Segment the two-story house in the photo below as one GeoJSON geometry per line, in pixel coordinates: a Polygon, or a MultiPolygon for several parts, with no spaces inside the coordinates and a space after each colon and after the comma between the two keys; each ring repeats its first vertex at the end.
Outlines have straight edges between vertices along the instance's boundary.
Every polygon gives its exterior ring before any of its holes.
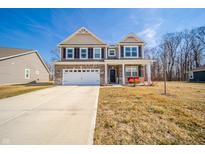
{"type": "Polygon", "coordinates": [[[144,42],[135,35],[131,33],[115,45],[108,45],[94,34],[87,29],[83,27],[58,44],[61,58],[59,62],[55,62],[55,84],[72,85],[83,85],[87,84],[92,85],[122,84],[123,85],[128,83],[128,77],[139,77],[141,83],[144,83],[145,75],[147,80],[148,84],[151,84],[151,66],[150,66],[153,62],[153,60],[148,60],[144,59],[144,42]]]}

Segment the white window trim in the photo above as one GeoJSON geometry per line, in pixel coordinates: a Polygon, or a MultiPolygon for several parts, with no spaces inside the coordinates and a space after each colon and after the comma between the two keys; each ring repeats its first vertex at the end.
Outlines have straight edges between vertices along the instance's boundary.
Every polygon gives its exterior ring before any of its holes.
{"type": "Polygon", "coordinates": [[[101,56],[102,52],[102,49],[100,48],[93,48],[93,59],[101,59],[102,58],[102,54],[101,56]],[[100,58],[96,58],[95,55],[95,49],[100,49],[100,58]]]}
{"type": "Polygon", "coordinates": [[[139,58],[139,46],[124,46],[124,58],[139,58]],[[126,53],[125,48],[129,47],[128,48],[136,47],[137,49],[137,56],[126,56],[125,51],[126,53]]]}
{"type": "Polygon", "coordinates": [[[130,68],[131,70],[131,76],[125,76],[128,77],[133,77],[133,67],[136,67],[137,69],[137,77],[139,77],[139,67],[137,66],[127,66],[125,69],[125,75],[126,73],[126,68],[130,68]]]}
{"type": "Polygon", "coordinates": [[[25,69],[25,79],[30,79],[30,69],[25,69]],[[26,72],[28,71],[28,73],[29,71],[28,76],[27,78],[26,72]]]}
{"type": "Polygon", "coordinates": [[[80,48],[80,59],[88,59],[88,48],[80,48]],[[82,50],[85,49],[86,51],[86,57],[84,58],[81,57],[81,50],[82,50]]]}
{"type": "Polygon", "coordinates": [[[108,49],[108,56],[111,57],[115,57],[116,55],[116,50],[114,49],[108,49]],[[110,55],[110,51],[111,51],[114,50],[114,55],[110,55]]]}
{"type": "Polygon", "coordinates": [[[66,59],[74,59],[74,48],[66,48],[66,59]],[[67,52],[68,50],[72,50],[72,58],[67,57],[67,52]]]}

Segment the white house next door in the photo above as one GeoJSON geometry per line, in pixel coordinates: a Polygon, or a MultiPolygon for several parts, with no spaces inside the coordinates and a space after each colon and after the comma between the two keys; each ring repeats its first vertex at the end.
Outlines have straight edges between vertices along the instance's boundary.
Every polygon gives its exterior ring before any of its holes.
{"type": "Polygon", "coordinates": [[[65,85],[99,85],[100,83],[100,70],[98,69],[63,69],[63,73],[62,84],[65,85]]]}

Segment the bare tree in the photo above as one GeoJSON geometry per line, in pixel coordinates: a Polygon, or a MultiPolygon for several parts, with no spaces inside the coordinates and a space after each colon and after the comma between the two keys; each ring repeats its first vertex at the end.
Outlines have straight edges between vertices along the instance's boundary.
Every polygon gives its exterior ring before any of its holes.
{"type": "Polygon", "coordinates": [[[166,58],[167,64],[167,70],[168,80],[172,81],[173,71],[175,63],[176,56],[180,42],[181,42],[181,35],[180,35],[177,33],[170,33],[166,35],[165,36],[163,40],[163,42],[164,48],[167,50],[163,52],[166,52],[167,56],[163,58],[166,58]]]}
{"type": "Polygon", "coordinates": [[[152,70],[153,74],[153,79],[158,80],[167,79],[171,81],[174,80],[178,80],[183,81],[188,79],[188,72],[194,68],[199,67],[203,62],[205,63],[203,56],[205,56],[205,27],[200,27],[190,30],[185,30],[181,32],[171,33],[169,33],[163,36],[161,41],[159,45],[151,49],[147,49],[150,56],[148,57],[156,60],[156,62],[153,66],[152,70]]]}
{"type": "Polygon", "coordinates": [[[53,49],[51,50],[52,58],[52,62],[57,61],[61,60],[60,59],[60,52],[58,48],[53,49]]]}

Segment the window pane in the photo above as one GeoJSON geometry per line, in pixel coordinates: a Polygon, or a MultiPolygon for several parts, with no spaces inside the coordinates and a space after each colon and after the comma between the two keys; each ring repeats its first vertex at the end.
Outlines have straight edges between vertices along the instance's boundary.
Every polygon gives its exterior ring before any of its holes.
{"type": "Polygon", "coordinates": [[[132,47],[132,56],[135,56],[136,58],[137,54],[137,48],[136,47],[132,47]]]}
{"type": "Polygon", "coordinates": [[[137,48],[136,47],[132,47],[132,51],[137,51],[137,48]]]}
{"type": "Polygon", "coordinates": [[[125,48],[126,52],[130,52],[130,47],[127,47],[125,48]]]}
{"type": "Polygon", "coordinates": [[[81,49],[81,58],[87,58],[87,50],[85,49],[81,49]]]}
{"type": "Polygon", "coordinates": [[[130,77],[131,75],[131,67],[127,67],[125,68],[126,74],[125,72],[126,76],[130,77]]]}
{"type": "Polygon", "coordinates": [[[136,77],[137,76],[137,72],[132,72],[132,76],[136,77]]]}
{"type": "Polygon", "coordinates": [[[67,58],[73,58],[73,50],[72,49],[68,49],[67,52],[67,58]]]}
{"type": "Polygon", "coordinates": [[[130,57],[131,55],[131,48],[130,47],[126,47],[125,50],[125,55],[126,57],[130,57]]]}
{"type": "Polygon", "coordinates": [[[95,58],[100,58],[100,54],[96,53],[95,54],[95,58]]]}
{"type": "Polygon", "coordinates": [[[25,79],[29,79],[30,77],[30,69],[25,69],[25,79]]]}
{"type": "Polygon", "coordinates": [[[101,49],[94,49],[94,57],[97,58],[102,58],[100,57],[101,53],[100,55],[101,49]]]}
{"type": "Polygon", "coordinates": [[[125,49],[125,56],[127,57],[131,56],[130,49],[131,48],[127,47],[125,49]]]}
{"type": "Polygon", "coordinates": [[[114,56],[115,54],[115,50],[109,50],[109,54],[110,56],[114,56]]]}
{"type": "Polygon", "coordinates": [[[137,67],[133,66],[132,69],[132,76],[138,76],[137,67]]]}

